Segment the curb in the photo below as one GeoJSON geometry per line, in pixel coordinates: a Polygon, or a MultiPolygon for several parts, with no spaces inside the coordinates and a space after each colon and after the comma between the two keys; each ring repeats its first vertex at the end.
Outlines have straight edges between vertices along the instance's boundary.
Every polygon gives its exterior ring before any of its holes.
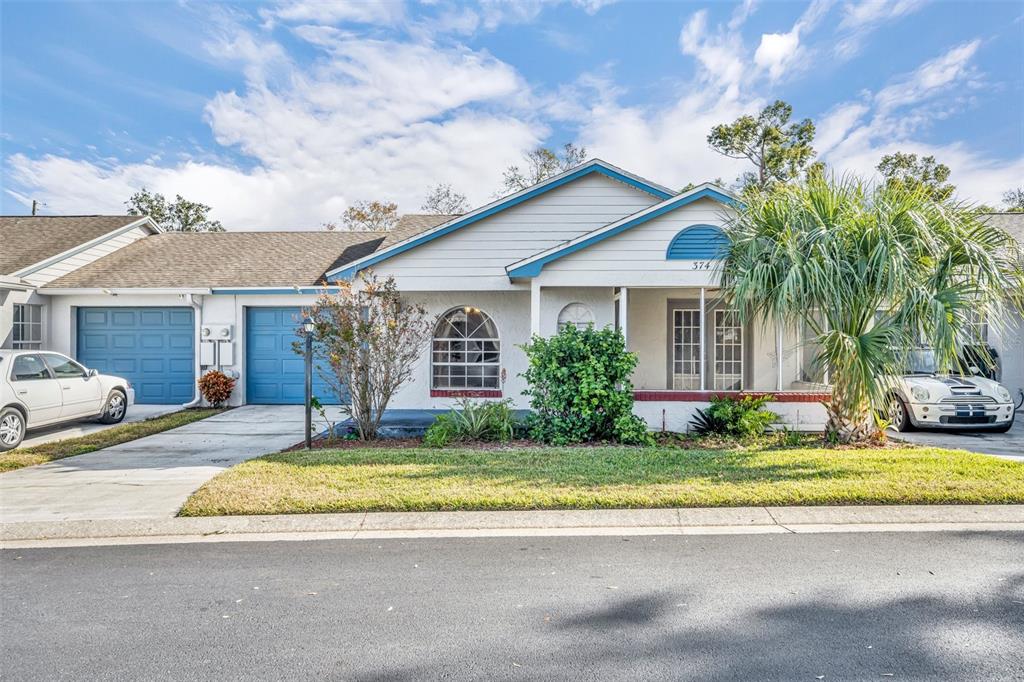
{"type": "Polygon", "coordinates": [[[979,531],[998,530],[1024,531],[1024,505],[917,505],[913,506],[764,507],[597,510],[561,510],[481,512],[391,512],[109,520],[85,520],[42,522],[16,522],[0,524],[0,547],[28,547],[201,542],[395,538],[604,535],[812,533],[833,532],[979,531]]]}

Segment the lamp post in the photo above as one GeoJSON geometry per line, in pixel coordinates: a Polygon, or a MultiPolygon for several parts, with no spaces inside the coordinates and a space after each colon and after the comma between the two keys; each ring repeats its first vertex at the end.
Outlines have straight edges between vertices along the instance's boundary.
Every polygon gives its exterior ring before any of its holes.
{"type": "Polygon", "coordinates": [[[311,449],[312,427],[312,338],[315,327],[314,320],[308,315],[303,321],[303,328],[305,332],[305,446],[307,450],[311,449]]]}

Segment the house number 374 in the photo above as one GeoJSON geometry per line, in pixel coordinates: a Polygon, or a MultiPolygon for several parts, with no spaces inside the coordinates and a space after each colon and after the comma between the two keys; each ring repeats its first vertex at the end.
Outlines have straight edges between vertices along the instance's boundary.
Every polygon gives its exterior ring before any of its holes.
{"type": "Polygon", "coordinates": [[[707,270],[711,268],[711,264],[710,261],[693,261],[693,270],[707,270]]]}

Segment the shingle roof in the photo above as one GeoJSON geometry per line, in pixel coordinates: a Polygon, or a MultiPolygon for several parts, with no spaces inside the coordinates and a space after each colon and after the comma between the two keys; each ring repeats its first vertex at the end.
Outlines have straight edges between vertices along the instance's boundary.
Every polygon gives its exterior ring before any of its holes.
{"type": "Polygon", "coordinates": [[[10,274],[72,249],[142,219],[142,216],[111,216],[91,215],[87,216],[1,216],[0,222],[0,274],[10,274]]]}
{"type": "Polygon", "coordinates": [[[1024,248],[1024,213],[1014,213],[1004,212],[1002,213],[992,213],[984,214],[980,217],[988,224],[1000,228],[1010,234],[1024,248]]]}
{"type": "Polygon", "coordinates": [[[459,214],[450,215],[436,214],[406,214],[401,217],[396,225],[388,234],[381,248],[385,248],[420,233],[459,217],[459,214]]]}
{"type": "Polygon", "coordinates": [[[176,233],[154,235],[137,241],[113,253],[74,271],[48,284],[46,288],[193,288],[222,287],[309,286],[321,283],[327,271],[373,252],[384,240],[386,233],[376,232],[256,232],[176,233]]]}

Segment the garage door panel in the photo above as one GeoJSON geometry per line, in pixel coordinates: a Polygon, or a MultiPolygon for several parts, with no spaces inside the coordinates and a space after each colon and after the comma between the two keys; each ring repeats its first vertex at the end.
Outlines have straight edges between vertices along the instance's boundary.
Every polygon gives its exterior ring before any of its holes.
{"type": "Polygon", "coordinates": [[[190,401],[194,394],[194,341],[193,310],[186,308],[78,308],[78,346],[77,359],[83,364],[99,371],[124,377],[133,385],[138,403],[173,403],[190,401]]]}
{"type": "MultiPolygon", "coordinates": [[[[250,307],[246,309],[246,386],[247,402],[270,404],[302,404],[305,398],[304,359],[294,351],[294,343],[300,339],[296,334],[302,310],[297,307],[265,308],[250,307]]],[[[338,399],[320,378],[314,368],[313,393],[325,404],[336,404],[338,399]]]]}

